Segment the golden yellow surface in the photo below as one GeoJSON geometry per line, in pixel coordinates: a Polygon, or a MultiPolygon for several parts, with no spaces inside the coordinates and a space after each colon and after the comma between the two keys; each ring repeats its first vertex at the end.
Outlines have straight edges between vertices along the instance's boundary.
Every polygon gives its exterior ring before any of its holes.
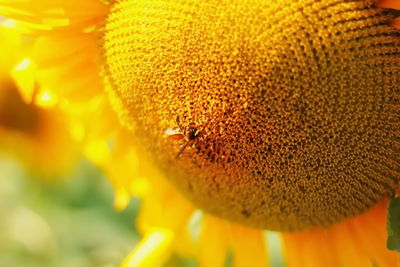
{"type": "Polygon", "coordinates": [[[114,4],[105,24],[104,43],[105,72],[110,94],[123,123],[136,134],[138,143],[147,155],[154,159],[172,183],[197,206],[220,217],[254,227],[285,231],[295,231],[328,226],[366,211],[399,187],[400,173],[400,103],[399,94],[400,74],[400,34],[388,24],[391,18],[387,11],[373,7],[374,1],[306,0],[301,1],[233,0],[225,1],[209,0],[143,0],[133,1],[123,0],[114,4]],[[199,129],[200,135],[189,142],[188,137],[178,140],[164,133],[178,127],[181,133],[187,133],[190,126],[199,129]],[[179,154],[186,142],[188,146],[179,154]]]}

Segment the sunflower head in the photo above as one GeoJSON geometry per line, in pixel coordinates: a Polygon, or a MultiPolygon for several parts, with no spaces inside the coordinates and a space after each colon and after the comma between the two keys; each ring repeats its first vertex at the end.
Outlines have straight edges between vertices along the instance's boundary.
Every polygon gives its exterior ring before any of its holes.
{"type": "Polygon", "coordinates": [[[197,205],[216,215],[251,226],[284,231],[302,230],[315,227],[324,227],[361,213],[391,193],[398,185],[399,134],[398,129],[400,45],[399,32],[389,25],[390,16],[382,10],[373,6],[374,1],[257,1],[147,1],[120,1],[113,6],[105,26],[104,45],[106,76],[116,108],[124,123],[136,133],[138,141],[164,171],[169,180],[197,205]],[[164,133],[173,129],[175,138],[164,133]]]}

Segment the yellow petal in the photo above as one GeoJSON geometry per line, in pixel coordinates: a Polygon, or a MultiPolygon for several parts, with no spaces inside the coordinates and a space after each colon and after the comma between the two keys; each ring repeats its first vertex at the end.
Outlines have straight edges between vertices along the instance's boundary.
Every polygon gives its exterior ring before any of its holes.
{"type": "Polygon", "coordinates": [[[389,267],[396,266],[396,256],[399,254],[386,248],[386,243],[387,235],[386,226],[387,200],[385,200],[369,211],[368,212],[353,219],[348,222],[351,226],[353,230],[351,234],[356,240],[356,242],[362,251],[362,254],[367,255],[376,266],[383,267],[389,267]]]}
{"type": "Polygon", "coordinates": [[[377,3],[378,6],[384,8],[400,9],[400,1],[398,0],[378,0],[377,3]]]}
{"type": "Polygon", "coordinates": [[[75,1],[52,0],[35,0],[31,1],[25,0],[0,0],[0,15],[17,20],[19,20],[30,23],[32,25],[44,25],[52,27],[56,27],[73,26],[84,27],[93,23],[92,19],[106,15],[108,11],[109,6],[98,0],[90,0],[80,1],[78,5],[75,1]]]}
{"type": "Polygon", "coordinates": [[[282,233],[284,248],[285,259],[289,267],[301,267],[305,266],[310,267],[335,267],[340,266],[335,249],[332,245],[332,241],[326,231],[322,230],[318,230],[314,231],[297,233],[282,233]]]}
{"type": "Polygon", "coordinates": [[[121,267],[149,267],[158,266],[162,264],[168,257],[172,246],[172,242],[174,238],[174,234],[171,230],[164,228],[155,228],[148,232],[145,236],[129,255],[126,258],[121,265],[121,267]]]}
{"type": "Polygon", "coordinates": [[[338,227],[334,227],[331,231],[332,240],[331,240],[336,248],[337,254],[342,266],[355,267],[359,267],[370,266],[372,263],[369,258],[369,255],[367,255],[360,249],[360,245],[355,238],[354,231],[350,226],[346,224],[338,225],[338,227]]]}
{"type": "Polygon", "coordinates": [[[131,198],[130,194],[123,188],[119,188],[115,189],[114,208],[119,211],[121,211],[125,209],[128,205],[131,198]]]}
{"type": "Polygon", "coordinates": [[[141,209],[137,221],[137,227],[140,232],[147,232],[149,228],[156,227],[168,228],[178,232],[184,231],[185,227],[188,222],[190,217],[193,212],[193,206],[180,196],[175,190],[171,189],[166,185],[162,185],[160,180],[160,183],[156,185],[153,184],[151,193],[143,198],[141,209]]]}
{"type": "Polygon", "coordinates": [[[11,72],[11,75],[15,82],[18,88],[25,103],[32,103],[33,98],[35,91],[35,68],[34,64],[31,59],[25,58],[14,67],[11,72]]]}
{"type": "Polygon", "coordinates": [[[249,266],[256,267],[263,267],[268,266],[268,261],[266,243],[262,230],[254,229],[233,224],[229,224],[231,239],[231,246],[233,251],[234,259],[234,267],[245,267],[249,266]]]}
{"type": "Polygon", "coordinates": [[[223,221],[213,216],[209,215],[205,215],[203,220],[202,225],[200,236],[199,261],[201,267],[219,267],[224,266],[224,262],[225,263],[229,245],[229,239],[227,231],[227,224],[223,221]]]}

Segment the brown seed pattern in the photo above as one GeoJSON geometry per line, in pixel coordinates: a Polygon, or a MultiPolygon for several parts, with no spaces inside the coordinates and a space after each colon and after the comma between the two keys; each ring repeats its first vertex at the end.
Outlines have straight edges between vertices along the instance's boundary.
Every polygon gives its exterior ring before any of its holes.
{"type": "Polygon", "coordinates": [[[114,5],[105,25],[104,44],[105,78],[110,87],[108,91],[122,122],[136,134],[137,141],[165,173],[167,178],[188,198],[197,206],[220,217],[254,227],[285,231],[295,231],[328,226],[366,211],[399,186],[400,172],[400,36],[398,31],[389,26],[390,14],[373,6],[374,1],[316,0],[287,1],[247,0],[143,0],[135,1],[121,0],[114,5]],[[165,129],[177,127],[175,120],[178,115],[183,126],[194,125],[202,134],[176,158],[184,141],[171,140],[164,135],[165,129]]]}

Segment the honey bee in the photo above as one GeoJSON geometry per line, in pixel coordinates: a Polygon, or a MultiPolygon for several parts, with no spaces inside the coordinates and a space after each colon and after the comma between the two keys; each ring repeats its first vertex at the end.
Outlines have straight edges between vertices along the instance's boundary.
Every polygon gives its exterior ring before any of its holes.
{"type": "Polygon", "coordinates": [[[176,119],[176,123],[178,127],[171,129],[167,129],[163,132],[170,138],[176,140],[182,140],[186,138],[186,142],[182,145],[179,152],[177,153],[176,158],[180,158],[179,157],[184,151],[188,146],[193,145],[200,136],[201,134],[201,130],[200,130],[196,127],[194,123],[190,123],[188,127],[182,127],[180,121],[179,116],[177,116],[176,119]]]}

